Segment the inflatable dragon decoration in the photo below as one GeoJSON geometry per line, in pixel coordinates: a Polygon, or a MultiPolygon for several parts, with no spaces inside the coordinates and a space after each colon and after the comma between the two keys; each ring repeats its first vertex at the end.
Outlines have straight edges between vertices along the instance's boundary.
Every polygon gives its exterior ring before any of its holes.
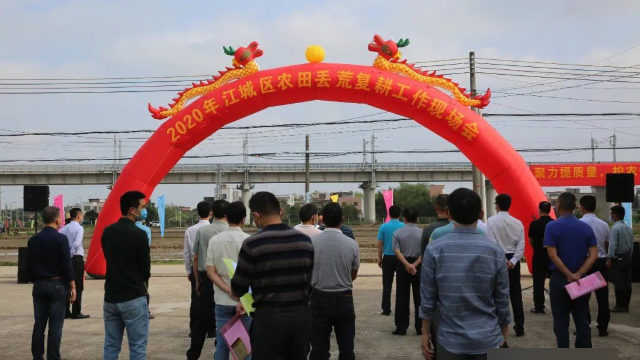
{"type": "Polygon", "coordinates": [[[192,83],[192,87],[186,89],[178,93],[178,97],[173,99],[173,103],[167,108],[163,107],[155,108],[149,103],[148,108],[151,113],[153,118],[160,120],[176,114],[182,109],[187,101],[193,98],[204,94],[234,80],[244,77],[256,72],[260,69],[254,59],[262,55],[263,51],[258,48],[258,43],[254,41],[250,43],[247,47],[241,47],[236,50],[231,47],[223,47],[225,54],[233,56],[232,67],[226,67],[225,71],[220,71],[218,76],[214,76],[208,80],[197,83],[192,83]]]}
{"type": "MultiPolygon", "coordinates": [[[[473,97],[456,83],[434,72],[421,71],[412,64],[407,64],[407,60],[400,60],[399,48],[409,45],[409,39],[402,39],[396,43],[391,40],[385,40],[380,36],[376,34],[373,40],[368,46],[369,51],[379,53],[372,66],[383,70],[401,74],[421,82],[450,91],[455,99],[463,105],[472,107],[483,108],[489,104],[491,93],[488,88],[486,94],[473,97]]],[[[155,108],[149,103],[148,108],[153,118],[161,120],[179,113],[189,99],[200,96],[223,85],[259,71],[259,67],[254,60],[263,55],[263,51],[258,48],[258,43],[254,41],[246,47],[241,47],[236,50],[231,47],[223,47],[225,54],[233,56],[232,67],[227,67],[217,75],[208,80],[197,83],[192,83],[192,86],[178,93],[178,97],[173,99],[173,103],[168,108],[164,107],[155,108]]]]}
{"type": "Polygon", "coordinates": [[[371,42],[368,46],[369,51],[376,52],[379,54],[374,61],[373,66],[380,69],[404,75],[418,81],[426,83],[432,86],[442,88],[451,92],[456,100],[464,105],[479,108],[483,108],[489,104],[491,94],[490,89],[483,95],[473,97],[457,84],[451,80],[439,75],[434,72],[422,71],[418,69],[412,64],[407,64],[407,59],[400,61],[400,53],[397,49],[409,45],[409,39],[400,39],[397,43],[391,40],[385,41],[381,36],[376,34],[371,42]]]}

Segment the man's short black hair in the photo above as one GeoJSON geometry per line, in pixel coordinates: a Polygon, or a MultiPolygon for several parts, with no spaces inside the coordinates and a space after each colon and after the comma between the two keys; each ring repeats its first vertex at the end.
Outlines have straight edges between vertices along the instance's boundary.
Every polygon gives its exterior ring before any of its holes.
{"type": "Polygon", "coordinates": [[[617,216],[618,220],[623,220],[625,216],[625,208],[619,205],[616,205],[612,207],[611,206],[610,211],[611,213],[617,216]]]}
{"type": "Polygon", "coordinates": [[[404,209],[403,214],[405,221],[412,223],[416,223],[418,218],[418,211],[414,208],[410,207],[404,209]]]}
{"type": "Polygon", "coordinates": [[[301,221],[301,222],[305,222],[310,221],[313,216],[319,213],[316,205],[311,203],[308,203],[306,204],[300,208],[299,213],[299,217],[301,221]]]}
{"type": "Polygon", "coordinates": [[[557,201],[557,205],[559,210],[569,211],[573,211],[576,207],[576,198],[574,194],[569,192],[562,192],[558,197],[557,201]]]}
{"type": "Polygon", "coordinates": [[[448,209],[451,216],[454,221],[462,225],[469,225],[474,224],[478,220],[482,206],[480,196],[472,190],[465,188],[459,188],[450,193],[448,199],[448,209]]]}
{"type": "Polygon", "coordinates": [[[594,212],[596,208],[596,200],[595,196],[589,195],[585,195],[580,198],[579,202],[582,207],[586,210],[590,212],[594,212]]]}
{"type": "Polygon", "coordinates": [[[508,211],[511,205],[511,199],[510,195],[506,194],[498,194],[495,199],[495,203],[501,211],[508,211]]]}
{"type": "Polygon", "coordinates": [[[399,218],[401,214],[401,209],[400,207],[396,205],[392,205],[389,209],[389,216],[392,218],[399,218]]]}
{"type": "Polygon", "coordinates": [[[82,211],[80,208],[75,207],[71,209],[69,213],[70,213],[70,219],[72,220],[76,219],[79,214],[83,212],[82,211]]]}
{"type": "Polygon", "coordinates": [[[47,206],[42,212],[42,214],[43,220],[45,224],[51,224],[55,222],[55,220],[59,218],[60,210],[60,209],[54,206],[47,206]]]}
{"type": "Polygon", "coordinates": [[[197,212],[199,217],[202,218],[206,218],[210,216],[212,209],[212,204],[208,201],[202,201],[197,204],[197,212]]]}
{"type": "Polygon", "coordinates": [[[435,199],[435,207],[440,209],[443,210],[447,208],[448,204],[448,195],[446,194],[439,194],[435,199]]]}
{"type": "Polygon", "coordinates": [[[323,207],[322,210],[323,221],[326,226],[329,227],[335,228],[339,227],[342,222],[343,217],[343,213],[342,209],[340,205],[336,203],[329,203],[323,207]]]}
{"type": "Polygon", "coordinates": [[[218,219],[220,219],[224,218],[227,214],[227,210],[229,203],[229,202],[223,199],[218,199],[213,202],[212,206],[213,216],[218,219]]]}
{"type": "Polygon", "coordinates": [[[551,203],[547,201],[541,201],[539,204],[539,209],[542,213],[549,214],[551,210],[551,203]]]}
{"type": "Polygon", "coordinates": [[[229,204],[227,208],[227,219],[230,224],[240,224],[246,216],[246,207],[242,201],[236,201],[229,204]]]}
{"type": "Polygon", "coordinates": [[[280,204],[278,200],[273,193],[262,191],[254,194],[251,198],[249,202],[249,207],[252,212],[256,212],[262,215],[280,215],[280,204]]]}
{"type": "Polygon", "coordinates": [[[123,194],[120,199],[120,208],[122,216],[126,216],[130,208],[138,208],[139,204],[140,204],[140,200],[147,198],[142,192],[133,190],[135,191],[129,191],[123,194]]]}

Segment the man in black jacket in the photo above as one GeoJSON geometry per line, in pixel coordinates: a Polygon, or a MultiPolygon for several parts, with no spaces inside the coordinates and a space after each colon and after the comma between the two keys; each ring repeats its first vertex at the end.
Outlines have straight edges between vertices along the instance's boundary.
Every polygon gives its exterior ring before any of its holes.
{"type": "Polygon", "coordinates": [[[120,207],[123,217],[117,222],[105,228],[101,240],[107,266],[103,309],[105,326],[104,360],[118,360],[124,329],[126,328],[129,345],[130,359],[145,359],[149,326],[149,312],[146,297],[148,293],[145,285],[150,276],[150,252],[146,233],[134,224],[146,204],[145,195],[138,191],[128,191],[120,199],[120,207]]]}
{"type": "Polygon", "coordinates": [[[45,207],[42,214],[46,226],[39,232],[28,240],[27,260],[29,273],[34,283],[32,295],[34,306],[34,327],[33,327],[31,348],[33,359],[43,359],[44,351],[44,332],[48,321],[49,327],[47,345],[47,359],[61,359],[59,351],[65,314],[67,307],[67,301],[74,303],[76,296],[74,276],[67,237],[56,230],[60,227],[59,218],[59,210],[56,206],[45,207]]]}
{"type": "Polygon", "coordinates": [[[532,247],[534,251],[532,264],[533,292],[534,308],[530,310],[532,313],[545,314],[545,305],[544,288],[545,280],[549,274],[549,270],[550,260],[546,249],[543,244],[546,224],[554,220],[549,216],[551,209],[551,203],[547,201],[543,201],[539,203],[539,210],[540,218],[533,221],[530,225],[528,233],[532,247]]]}

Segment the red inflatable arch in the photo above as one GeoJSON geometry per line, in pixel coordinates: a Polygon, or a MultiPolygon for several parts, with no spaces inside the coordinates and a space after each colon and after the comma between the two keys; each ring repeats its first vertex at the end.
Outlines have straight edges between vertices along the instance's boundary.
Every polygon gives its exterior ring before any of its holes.
{"type": "MultiPolygon", "coordinates": [[[[124,168],[108,197],[98,220],[88,254],[86,270],[89,274],[98,276],[105,275],[106,267],[100,240],[104,228],[120,218],[119,197],[128,190],[140,190],[149,197],[158,184],[187,151],[227,124],[270,107],[316,100],[332,101],[365,104],[412,119],[454,144],[474,164],[487,176],[497,191],[510,194],[513,199],[511,213],[527,226],[538,213],[537,204],[546,199],[539,185],[523,159],[501,135],[480,116],[459,102],[419,80],[370,66],[316,62],[258,71],[212,90],[179,111],[157,129],[124,168]]],[[[527,240],[527,259],[532,255],[527,240]]]]}

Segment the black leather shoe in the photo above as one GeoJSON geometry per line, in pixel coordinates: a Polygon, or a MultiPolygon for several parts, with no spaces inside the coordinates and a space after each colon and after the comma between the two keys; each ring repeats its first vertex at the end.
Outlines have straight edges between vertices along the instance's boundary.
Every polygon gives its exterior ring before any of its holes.
{"type": "Polygon", "coordinates": [[[531,308],[530,312],[536,314],[545,314],[545,310],[543,309],[534,309],[536,308],[532,309],[531,308]]]}
{"type": "Polygon", "coordinates": [[[598,336],[601,337],[605,337],[609,335],[608,331],[605,329],[598,329],[598,336]]]}
{"type": "Polygon", "coordinates": [[[393,331],[392,334],[396,335],[405,336],[406,334],[406,330],[403,330],[397,329],[393,331]]]}
{"type": "Polygon", "coordinates": [[[212,338],[216,337],[216,336],[215,332],[210,332],[207,334],[207,338],[212,338]]]}
{"type": "Polygon", "coordinates": [[[85,315],[87,314],[78,313],[80,314],[71,315],[71,318],[74,319],[85,319],[90,317],[90,315],[85,315]]]}
{"type": "Polygon", "coordinates": [[[524,329],[515,329],[514,327],[515,332],[515,336],[517,337],[521,337],[525,335],[524,329]]]}
{"type": "Polygon", "coordinates": [[[65,319],[68,319],[72,317],[71,313],[66,313],[65,315],[65,319]]]}
{"type": "Polygon", "coordinates": [[[389,316],[391,313],[391,311],[386,312],[384,311],[380,313],[381,315],[385,316],[389,316]]]}

